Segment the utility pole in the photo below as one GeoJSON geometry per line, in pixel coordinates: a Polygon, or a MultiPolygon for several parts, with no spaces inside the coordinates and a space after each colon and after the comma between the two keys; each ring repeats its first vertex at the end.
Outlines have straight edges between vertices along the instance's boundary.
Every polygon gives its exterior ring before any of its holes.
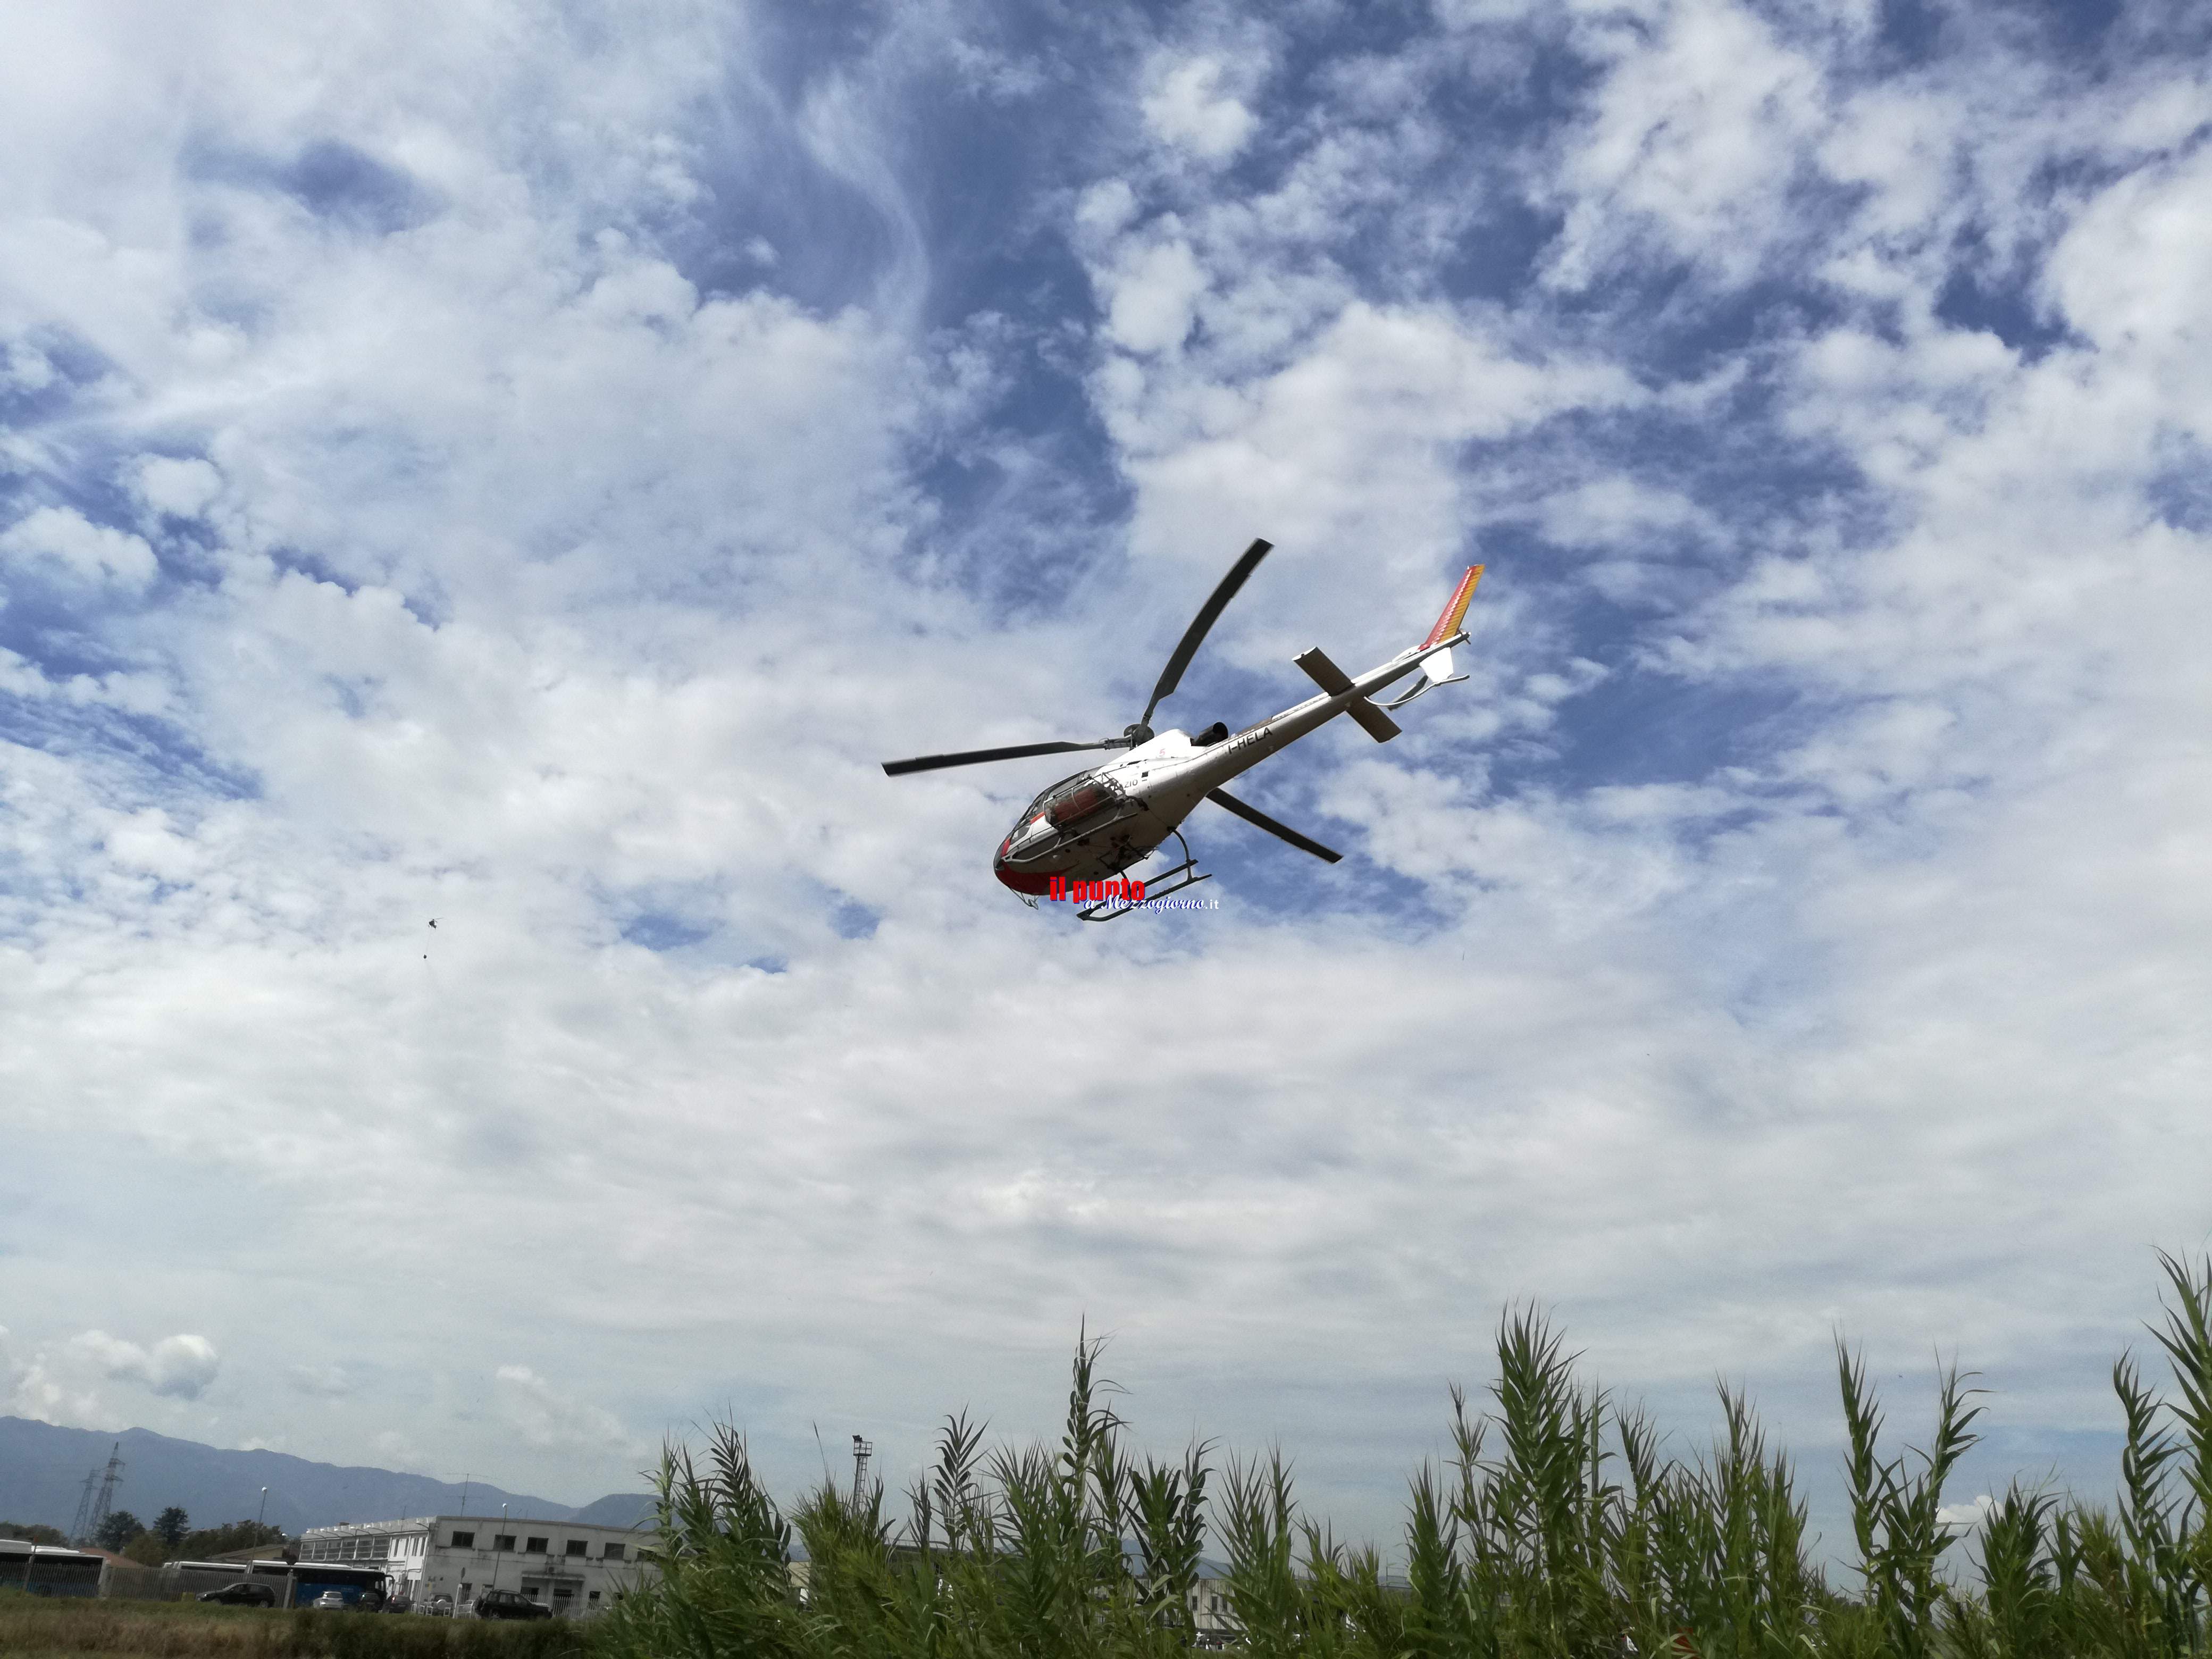
{"type": "Polygon", "coordinates": [[[503,1552],[501,1540],[501,1536],[512,1537],[505,1532],[509,1523],[507,1517],[507,1504],[502,1504],[501,1507],[501,1534],[494,1537],[494,1565],[491,1589],[495,1591],[498,1586],[501,1556],[503,1552]]]}

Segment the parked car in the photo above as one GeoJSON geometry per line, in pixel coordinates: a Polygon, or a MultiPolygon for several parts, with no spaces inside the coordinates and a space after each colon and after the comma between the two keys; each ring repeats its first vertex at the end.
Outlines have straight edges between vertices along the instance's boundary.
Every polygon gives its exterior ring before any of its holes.
{"type": "Polygon", "coordinates": [[[450,1617],[455,1613],[454,1600],[450,1595],[440,1594],[432,1596],[420,1610],[430,1616],[450,1617]]]}
{"type": "Polygon", "coordinates": [[[319,1610],[345,1610],[349,1605],[344,1593],[337,1589],[325,1589],[309,1604],[312,1608],[319,1610]]]}
{"type": "Polygon", "coordinates": [[[201,1593],[197,1598],[200,1602],[227,1605],[273,1607],[275,1604],[275,1591],[270,1585],[239,1582],[215,1589],[201,1593]]]}
{"type": "Polygon", "coordinates": [[[477,1595],[475,1604],[476,1617],[486,1619],[520,1620],[549,1619],[553,1616],[550,1607],[531,1600],[517,1592],[501,1590],[489,1590],[477,1595]]]}

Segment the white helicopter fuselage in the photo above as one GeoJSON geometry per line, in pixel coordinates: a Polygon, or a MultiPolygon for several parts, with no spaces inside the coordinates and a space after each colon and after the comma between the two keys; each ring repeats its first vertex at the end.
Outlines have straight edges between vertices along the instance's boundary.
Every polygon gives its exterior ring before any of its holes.
{"type": "Polygon", "coordinates": [[[1467,637],[1455,631],[1449,637],[1417,647],[1356,678],[1347,678],[1316,650],[1296,659],[1324,688],[1322,693],[1237,732],[1208,742],[1178,729],[1165,730],[1114,758],[1060,781],[1032,800],[997,850],[993,869],[997,879],[1019,895],[1044,896],[1060,883],[1102,881],[1118,877],[1151,854],[1212,791],[1339,715],[1350,713],[1380,742],[1399,729],[1370,699],[1376,693],[1444,654],[1467,637]]]}

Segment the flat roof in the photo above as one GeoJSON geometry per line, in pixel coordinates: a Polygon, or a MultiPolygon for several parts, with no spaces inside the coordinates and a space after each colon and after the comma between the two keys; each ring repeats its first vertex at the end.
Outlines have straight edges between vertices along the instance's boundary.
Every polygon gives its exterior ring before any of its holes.
{"type": "Polygon", "coordinates": [[[403,1535],[457,1526],[470,1528],[534,1527],[562,1529],[573,1534],[605,1534],[620,1536],[657,1534],[657,1528],[648,1523],[629,1527],[520,1516],[453,1516],[443,1515],[368,1522],[351,1522],[306,1528],[301,1534],[301,1540],[381,1535],[403,1535]]]}

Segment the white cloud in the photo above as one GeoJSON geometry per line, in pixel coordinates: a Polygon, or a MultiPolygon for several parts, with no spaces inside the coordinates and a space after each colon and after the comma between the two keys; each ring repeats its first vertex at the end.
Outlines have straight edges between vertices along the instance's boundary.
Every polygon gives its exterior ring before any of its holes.
{"type": "Polygon", "coordinates": [[[1547,275],[1561,288],[1577,289],[1595,281],[1644,234],[1656,234],[1671,253],[1707,264],[1729,281],[1743,281],[1763,260],[1769,243],[1790,220],[1781,210],[1793,176],[1826,124],[1826,93],[1819,65],[1784,44],[1753,11],[1730,0],[1671,0],[1646,18],[1619,17],[1592,27],[1588,40],[1610,70],[1595,95],[1590,120],[1570,139],[1553,188],[1567,216],[1547,275]]]}
{"type": "Polygon", "coordinates": [[[35,347],[21,341],[10,341],[0,355],[0,386],[16,392],[40,392],[54,382],[55,372],[51,361],[35,347]]]}
{"type": "Polygon", "coordinates": [[[94,525],[73,508],[46,507],[33,510],[0,533],[0,560],[21,568],[56,566],[81,580],[109,583],[134,591],[148,586],[158,572],[158,563],[151,549],[141,537],[107,526],[94,525]]]}
{"type": "Polygon", "coordinates": [[[1679,1405],[1717,1367],[1753,1380],[1792,1432],[1833,1433],[1824,1347],[1836,1323],[1904,1355],[1955,1346],[2035,1425],[2106,1426],[2093,1375],[2148,1302],[2142,1243],[2202,1231],[2195,1023],[2206,996],[2204,534],[2167,472],[2199,441],[2198,158],[2118,149],[2183,134],[2200,84],[2148,64],[2070,105],[2001,53],[1893,78],[1784,15],[1690,3],[1557,26],[1599,71],[1589,105],[1552,129],[1508,130],[1529,20],[1464,7],[1467,33],[1333,77],[1260,143],[1258,52],[1115,37],[1032,106],[1042,179],[918,178],[943,115],[872,55],[776,80],[738,22],[652,9],[586,53],[491,3],[437,15],[165,21],[133,52],[67,7],[38,14],[40,76],[0,62],[0,325],[33,411],[4,440],[9,568],[50,578],[60,622],[12,627],[0,665],[0,993],[29,1041],[0,1047],[0,1109],[26,1209],[0,1247],[68,1250],[70,1272],[10,1275],[15,1410],[86,1422],[109,1375],[162,1431],[454,1469],[495,1455],[587,1498],[635,1480],[640,1440],[728,1406],[781,1474],[811,1473],[811,1418],[917,1448],[937,1413],[971,1400],[1016,1434],[1048,1423],[1077,1320],[1112,1327],[1139,1423],[1286,1443],[1346,1527],[1380,1530],[1442,1412],[1419,1389],[1480,1372],[1483,1325],[1512,1296],[1549,1297],[1605,1373],[1679,1405]],[[1327,872],[1210,811],[1192,826],[1224,907],[1150,930],[1056,928],[994,889],[987,853],[1048,765],[886,781],[884,755],[1111,730],[1133,715],[1197,599],[1253,533],[1279,544],[1166,713],[1242,720],[1300,694],[1290,653],[1318,642],[1349,665],[1418,638],[1462,564],[1488,557],[1467,684],[1423,700],[1390,748],[1331,731],[1253,776],[1253,798],[1354,854],[1327,872]],[[1674,316],[1610,311],[1608,273],[1698,307],[1755,271],[1792,295],[1743,342],[1670,346],[1674,316]],[[1945,283],[1967,263],[2059,337],[2035,347],[1942,320],[1945,283]],[[269,1420],[239,1424],[205,1352],[70,1331],[166,1329],[183,1306],[269,1420]],[[1066,230],[1096,308],[1029,251],[1066,230]],[[2094,154],[2080,198],[2025,187],[2094,154]],[[986,235],[947,208],[1014,198],[986,235]],[[1823,179],[1854,192],[1815,216],[1796,192],[1823,179]],[[378,1366],[341,1370],[368,1321],[378,1366]]]}
{"type": "Polygon", "coordinates": [[[1946,1527],[1961,1529],[1971,1529],[1983,1525],[1996,1505],[1996,1499],[1990,1494],[1983,1492],[1966,1503],[1940,1505],[1936,1517],[1939,1523],[1946,1527]]]}
{"type": "Polygon", "coordinates": [[[1257,118],[1243,102],[1224,88],[1224,81],[1231,78],[1231,66],[1218,56],[1204,55],[1180,60],[1164,58],[1154,67],[1152,88],[1141,99],[1141,109],[1147,126],[1156,137],[1210,163],[1224,162],[1246,145],[1257,125],[1257,118]]]}
{"type": "Polygon", "coordinates": [[[1175,349],[1182,344],[1192,326],[1196,302],[1205,291],[1207,281],[1188,245],[1179,240],[1164,240],[1128,252],[1107,282],[1109,338],[1134,353],[1149,354],[1175,349]]]}
{"type": "Polygon", "coordinates": [[[129,474],[131,487],[140,500],[156,512],[179,520],[198,519],[219,494],[222,485],[221,472],[204,459],[149,456],[142,458],[129,474]]]}
{"type": "Polygon", "coordinates": [[[2200,146],[2187,154],[2128,174],[2100,193],[2068,231],[2050,261],[2050,286],[2069,321],[2104,352],[2136,360],[2166,395],[2168,417],[2203,424],[2197,393],[2212,358],[2212,231],[2205,217],[2212,204],[2212,152],[2200,146]]]}
{"type": "Polygon", "coordinates": [[[220,1371],[220,1358],[213,1344],[202,1335],[178,1334],[159,1340],[149,1349],[94,1329],[75,1338],[70,1346],[112,1379],[139,1382],[154,1394],[188,1401],[198,1399],[220,1371]]]}
{"type": "Polygon", "coordinates": [[[1652,488],[1631,478],[1616,477],[1582,484],[1547,497],[1538,507],[1539,520],[1547,537],[1562,544],[1583,545],[1632,543],[1656,533],[1686,532],[1710,537],[1725,533],[1711,513],[1680,492],[1652,488]]]}
{"type": "Polygon", "coordinates": [[[618,1419],[604,1408],[562,1393],[526,1365],[502,1365],[495,1373],[503,1410],[525,1442],[532,1446],[550,1449],[586,1448],[599,1453],[613,1452],[635,1456],[640,1453],[643,1443],[626,1431],[618,1419]]]}
{"type": "Polygon", "coordinates": [[[400,1431],[386,1430],[380,1432],[374,1441],[380,1466],[410,1470],[424,1469],[428,1461],[425,1455],[409,1437],[400,1431]]]}
{"type": "Polygon", "coordinates": [[[18,1358],[6,1327],[0,1327],[0,1414],[16,1415],[41,1422],[66,1423],[78,1420],[94,1404],[88,1400],[69,1401],[62,1385],[51,1375],[46,1354],[35,1351],[29,1358],[18,1358]]]}

